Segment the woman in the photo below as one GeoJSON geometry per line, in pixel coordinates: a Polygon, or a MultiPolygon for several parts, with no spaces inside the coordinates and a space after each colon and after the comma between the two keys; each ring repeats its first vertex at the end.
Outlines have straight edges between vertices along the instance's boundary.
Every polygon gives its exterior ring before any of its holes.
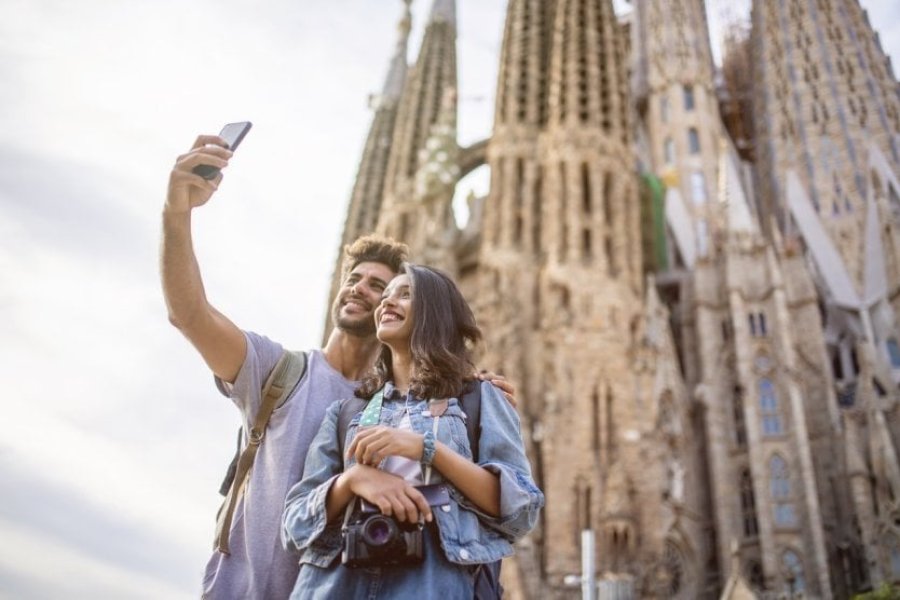
{"type": "Polygon", "coordinates": [[[478,566],[513,554],[512,543],[534,528],[544,497],[534,484],[523,446],[516,412],[490,383],[474,382],[481,386],[480,433],[478,439],[478,465],[473,460],[463,411],[458,400],[474,373],[470,349],[481,337],[472,312],[456,286],[446,275],[424,266],[408,265],[390,282],[375,313],[377,336],[384,345],[372,373],[364,379],[356,395],[369,400],[366,410],[352,418],[344,441],[337,439],[342,402],[333,404],[310,448],[302,480],[287,495],[283,526],[284,545],[299,550],[301,570],[291,598],[416,598],[436,596],[471,599],[478,566]],[[377,520],[360,511],[359,497],[395,523],[394,534],[399,543],[383,553],[377,539],[356,535],[377,520]],[[450,496],[436,499],[416,486],[443,483],[450,496]],[[343,549],[343,562],[362,563],[363,567],[346,566],[338,558],[343,549]],[[415,555],[421,542],[420,563],[415,555]],[[343,524],[349,532],[342,541],[343,524]]]}

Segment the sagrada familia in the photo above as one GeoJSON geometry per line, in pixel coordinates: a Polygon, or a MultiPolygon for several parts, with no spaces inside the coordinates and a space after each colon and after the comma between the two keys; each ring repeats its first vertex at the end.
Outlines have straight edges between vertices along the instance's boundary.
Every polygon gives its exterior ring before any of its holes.
{"type": "Polygon", "coordinates": [[[418,57],[408,65],[409,0],[405,12],[383,90],[373,100],[373,117],[349,205],[342,245],[373,230],[409,243],[414,260],[443,268],[455,277],[475,310],[486,339],[477,363],[503,373],[517,384],[523,438],[547,504],[539,527],[504,565],[502,578],[512,598],[577,598],[570,576],[581,574],[581,531],[595,532],[595,567],[600,598],[842,598],[900,580],[900,86],[859,0],[753,0],[750,27],[728,38],[720,69],[714,65],[704,0],[632,0],[630,12],[618,17],[610,0],[508,0],[491,137],[465,148],[457,144],[456,0],[433,0],[418,57]],[[491,168],[487,197],[469,197],[469,222],[458,227],[451,206],[457,182],[482,164],[491,168]]]}

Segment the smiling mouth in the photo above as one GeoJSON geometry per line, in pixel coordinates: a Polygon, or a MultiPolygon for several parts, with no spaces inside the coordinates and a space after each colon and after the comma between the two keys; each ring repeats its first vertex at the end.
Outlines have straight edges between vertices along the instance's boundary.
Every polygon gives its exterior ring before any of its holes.
{"type": "Polygon", "coordinates": [[[344,302],[343,307],[353,307],[365,311],[369,311],[370,307],[365,303],[359,300],[351,299],[344,302]]]}
{"type": "Polygon", "coordinates": [[[385,324],[383,323],[399,322],[404,319],[398,315],[394,313],[386,313],[381,316],[380,323],[385,324]]]}

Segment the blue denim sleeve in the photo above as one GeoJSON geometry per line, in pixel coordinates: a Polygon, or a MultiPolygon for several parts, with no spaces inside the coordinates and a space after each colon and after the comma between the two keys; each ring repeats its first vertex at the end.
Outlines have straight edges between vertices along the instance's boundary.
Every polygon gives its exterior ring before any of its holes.
{"type": "Polygon", "coordinates": [[[511,541],[521,538],[535,527],[540,511],[544,504],[544,496],[534,482],[530,465],[524,450],[518,414],[496,387],[487,382],[482,382],[481,407],[481,432],[479,440],[479,464],[499,477],[500,483],[500,517],[493,517],[486,514],[465,498],[461,502],[466,509],[476,513],[484,526],[494,529],[511,541]]]}
{"type": "Polygon", "coordinates": [[[302,561],[326,567],[340,550],[340,522],[327,523],[326,498],[329,490],[334,481],[343,470],[343,462],[337,440],[337,423],[341,402],[334,402],[328,409],[318,432],[311,444],[306,458],[303,479],[292,487],[286,496],[282,524],[282,542],[285,548],[298,550],[302,561]]]}

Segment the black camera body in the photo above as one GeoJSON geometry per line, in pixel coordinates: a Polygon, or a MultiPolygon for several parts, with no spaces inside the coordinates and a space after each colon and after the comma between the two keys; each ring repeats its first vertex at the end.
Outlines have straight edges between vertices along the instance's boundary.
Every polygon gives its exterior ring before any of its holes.
{"type": "Polygon", "coordinates": [[[423,562],[424,552],[424,544],[422,526],[416,523],[401,523],[390,517],[377,513],[361,512],[345,529],[343,539],[342,564],[350,568],[380,566],[415,565],[423,562]]]}

